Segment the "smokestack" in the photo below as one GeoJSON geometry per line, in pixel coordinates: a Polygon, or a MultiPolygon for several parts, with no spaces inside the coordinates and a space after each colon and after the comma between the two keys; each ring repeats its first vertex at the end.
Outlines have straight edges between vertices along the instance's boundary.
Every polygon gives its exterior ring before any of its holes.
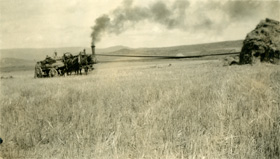
{"type": "Polygon", "coordinates": [[[91,64],[96,64],[97,63],[97,59],[95,53],[95,46],[93,42],[91,45],[92,52],[92,56],[91,54],[92,61],[93,63],[91,64]]]}
{"type": "Polygon", "coordinates": [[[92,51],[92,55],[95,55],[95,45],[93,43],[91,46],[92,51]]]}

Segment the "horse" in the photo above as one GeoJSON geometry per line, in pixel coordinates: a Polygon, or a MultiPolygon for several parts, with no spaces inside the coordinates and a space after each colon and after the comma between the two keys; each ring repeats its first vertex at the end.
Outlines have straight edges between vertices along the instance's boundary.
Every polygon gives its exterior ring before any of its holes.
{"type": "Polygon", "coordinates": [[[73,56],[70,54],[69,54],[65,56],[64,55],[63,59],[65,66],[65,73],[66,71],[68,75],[75,71],[75,74],[82,74],[82,70],[83,68],[86,74],[87,74],[89,69],[92,67],[93,61],[91,55],[82,54],[76,55],[78,56],[73,56]]]}
{"type": "Polygon", "coordinates": [[[78,57],[73,56],[69,58],[65,58],[64,60],[65,68],[65,72],[68,74],[66,75],[71,75],[73,71],[77,74],[78,74],[80,66],[79,68],[79,66],[78,57]]]}

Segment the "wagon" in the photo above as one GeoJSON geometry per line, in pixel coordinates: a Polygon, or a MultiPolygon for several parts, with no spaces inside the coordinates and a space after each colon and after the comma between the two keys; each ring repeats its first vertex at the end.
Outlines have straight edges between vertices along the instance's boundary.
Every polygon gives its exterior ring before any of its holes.
{"type": "Polygon", "coordinates": [[[65,66],[63,59],[55,59],[48,57],[46,59],[42,61],[38,61],[36,65],[35,66],[35,78],[49,77],[53,77],[57,76],[62,75],[64,74],[65,66]]]}

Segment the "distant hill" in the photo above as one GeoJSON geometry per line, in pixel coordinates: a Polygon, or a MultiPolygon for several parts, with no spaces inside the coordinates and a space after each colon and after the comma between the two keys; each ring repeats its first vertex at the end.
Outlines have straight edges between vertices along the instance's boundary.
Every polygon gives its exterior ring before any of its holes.
{"type": "MultiPolygon", "coordinates": [[[[66,52],[70,52],[73,54],[77,54],[83,50],[85,48],[87,53],[92,53],[91,48],[77,47],[65,47],[63,48],[33,48],[13,49],[4,49],[0,50],[0,59],[7,58],[13,58],[22,59],[33,60],[37,61],[42,60],[46,57],[46,55],[52,56],[54,53],[54,51],[57,51],[58,55],[61,56],[66,52]]],[[[111,47],[102,49],[96,49],[96,52],[99,53],[104,53],[117,51],[123,49],[127,48],[129,47],[121,46],[113,46],[115,47],[111,47]]]]}
{"type": "Polygon", "coordinates": [[[29,65],[33,65],[31,66],[35,65],[35,63],[34,65],[35,61],[22,59],[12,58],[2,58],[4,59],[0,59],[0,67],[5,67],[16,66],[29,65]]]}
{"type": "MultiPolygon", "coordinates": [[[[97,51],[98,56],[97,57],[100,62],[115,61],[122,61],[133,60],[141,58],[142,57],[121,57],[113,56],[115,57],[106,56],[99,56],[101,55],[118,55],[125,56],[123,55],[134,56],[170,56],[174,57],[193,56],[205,55],[218,54],[227,53],[240,52],[243,44],[243,40],[238,40],[234,41],[226,41],[222,42],[210,43],[191,45],[186,45],[169,47],[153,48],[138,48],[136,49],[124,48],[116,51],[104,53],[98,53],[97,51]]],[[[207,58],[208,59],[222,58],[222,56],[217,57],[218,56],[207,58]]]]}
{"type": "MultiPolygon", "coordinates": [[[[117,46],[101,49],[96,49],[97,58],[99,62],[103,62],[125,60],[138,59],[140,58],[135,58],[103,56],[98,55],[126,55],[151,56],[187,56],[191,56],[204,55],[224,53],[239,52],[241,49],[243,40],[237,40],[235,41],[229,41],[212,43],[191,45],[186,45],[169,47],[149,48],[141,48],[133,49],[128,47],[122,46],[117,46]]],[[[8,49],[0,50],[0,65],[1,71],[10,70],[34,69],[35,62],[38,61],[44,60],[47,55],[51,56],[55,50],[57,51],[59,56],[66,52],[70,52],[73,54],[77,54],[85,48],[82,47],[70,47],[68,48],[54,48],[32,49],[8,49]]],[[[86,48],[85,47],[87,53],[91,53],[91,48],[86,48]]],[[[212,58],[217,58],[216,56],[212,58]]]]}
{"type": "Polygon", "coordinates": [[[182,56],[201,55],[214,54],[223,53],[238,52],[240,51],[242,46],[243,40],[238,40],[236,41],[230,41],[211,43],[201,44],[191,45],[175,46],[171,47],[153,48],[143,48],[133,49],[125,48],[112,52],[111,53],[111,54],[118,55],[128,55],[126,54],[132,55],[153,56],[175,56],[179,55],[182,56]]]}
{"type": "Polygon", "coordinates": [[[96,52],[99,53],[104,53],[113,52],[124,49],[129,49],[129,47],[123,46],[119,46],[121,45],[117,46],[114,46],[106,48],[101,49],[97,49],[96,52]]]}
{"type": "MultiPolygon", "coordinates": [[[[25,70],[29,70],[34,69],[34,68],[36,61],[40,61],[45,59],[46,55],[50,55],[49,56],[53,55],[54,51],[58,51],[57,52],[60,57],[63,53],[67,52],[71,52],[73,54],[77,54],[85,48],[82,47],[69,47],[67,48],[44,48],[40,49],[34,48],[14,49],[4,49],[0,50],[0,72],[20,71],[25,70]]],[[[97,54],[98,53],[103,53],[114,52],[122,49],[126,49],[129,47],[121,46],[114,46],[112,47],[101,49],[96,49],[97,54]]],[[[91,53],[91,48],[86,48],[85,47],[87,53],[91,53]]]]}
{"type": "MultiPolygon", "coordinates": [[[[96,49],[96,54],[107,54],[111,53],[116,54],[132,54],[149,56],[174,56],[178,54],[187,56],[188,55],[193,55],[204,54],[224,52],[236,51],[240,51],[242,44],[243,40],[239,40],[235,41],[229,41],[213,43],[204,44],[188,45],[168,47],[152,48],[142,48],[132,49],[128,47],[122,46],[115,46],[107,48],[101,49],[96,49]]],[[[7,58],[15,58],[20,59],[33,60],[37,61],[42,60],[46,57],[46,55],[52,56],[55,50],[59,54],[57,55],[62,56],[66,52],[70,52],[73,54],[77,54],[85,48],[87,53],[91,53],[91,48],[77,47],[66,47],[64,48],[35,48],[13,49],[4,49],[0,50],[0,59],[7,58]]]]}
{"type": "Polygon", "coordinates": [[[29,70],[34,69],[35,63],[35,61],[22,59],[14,58],[3,58],[1,59],[0,60],[0,72],[7,72],[16,71],[29,70]]]}

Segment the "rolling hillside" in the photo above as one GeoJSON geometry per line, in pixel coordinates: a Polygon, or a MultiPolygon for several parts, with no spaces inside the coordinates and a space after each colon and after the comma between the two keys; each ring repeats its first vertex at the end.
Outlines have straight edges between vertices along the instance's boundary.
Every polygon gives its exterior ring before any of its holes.
{"type": "MultiPolygon", "coordinates": [[[[174,46],[172,47],[152,48],[142,48],[132,49],[126,48],[112,52],[104,53],[98,53],[97,51],[98,58],[100,62],[111,61],[109,62],[116,61],[138,60],[141,59],[150,59],[152,58],[130,57],[117,57],[103,56],[106,55],[115,55],[115,56],[119,55],[124,56],[122,55],[135,56],[165,56],[170,57],[168,56],[174,57],[193,56],[208,55],[215,54],[230,53],[237,52],[241,51],[242,45],[243,40],[239,40],[235,41],[229,41],[213,43],[200,44],[192,45],[174,46]]],[[[216,56],[212,57],[207,57],[207,59],[214,59],[224,57],[222,56],[216,56]]]]}
{"type": "Polygon", "coordinates": [[[34,69],[35,62],[34,60],[30,60],[14,58],[3,58],[1,59],[0,60],[0,72],[4,72],[19,71],[29,70],[34,69]]]}
{"type": "MultiPolygon", "coordinates": [[[[71,52],[73,54],[77,54],[85,48],[87,53],[91,53],[91,48],[77,47],[66,47],[64,48],[33,48],[13,49],[4,49],[0,50],[0,57],[1,59],[6,58],[15,58],[19,59],[36,60],[34,61],[43,60],[48,54],[49,56],[53,55],[54,51],[58,51],[57,52],[60,57],[63,53],[67,52],[71,52]]],[[[115,47],[111,47],[102,49],[97,49],[96,52],[103,53],[113,52],[116,51],[127,48],[128,47],[120,46],[113,46],[115,47]]]]}
{"type": "MultiPolygon", "coordinates": [[[[238,40],[236,41],[229,41],[213,43],[204,44],[188,45],[168,47],[154,48],[137,48],[135,49],[123,46],[116,46],[103,49],[96,49],[97,58],[99,62],[117,61],[128,60],[139,60],[139,58],[109,57],[111,56],[105,57],[99,55],[128,55],[135,56],[133,55],[144,56],[189,56],[206,55],[213,54],[226,53],[237,52],[241,50],[242,44],[242,40],[238,40]]],[[[77,54],[84,49],[83,47],[71,47],[67,48],[53,48],[31,49],[8,49],[0,50],[0,60],[1,58],[0,66],[0,72],[7,71],[33,69],[36,61],[42,60],[48,55],[52,55],[55,50],[57,51],[59,56],[66,52],[70,52],[73,54],[77,54]]],[[[91,48],[86,48],[85,47],[87,53],[91,53],[91,48]]]]}
{"type": "Polygon", "coordinates": [[[153,48],[146,48],[132,49],[126,48],[113,52],[113,54],[121,55],[125,55],[129,54],[132,55],[153,56],[175,56],[182,55],[186,56],[197,55],[203,55],[219,53],[224,53],[237,52],[241,50],[243,40],[238,40],[236,41],[229,41],[213,43],[200,44],[192,45],[175,46],[171,47],[153,48]]]}

